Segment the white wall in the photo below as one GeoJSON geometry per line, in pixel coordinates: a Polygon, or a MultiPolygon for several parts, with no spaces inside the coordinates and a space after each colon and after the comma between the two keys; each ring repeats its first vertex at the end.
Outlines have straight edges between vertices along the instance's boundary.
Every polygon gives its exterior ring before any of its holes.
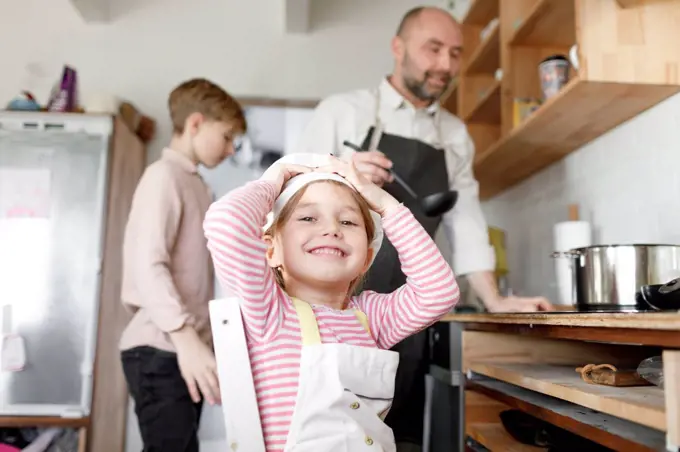
{"type": "MultiPolygon", "coordinates": [[[[0,74],[0,104],[4,104],[21,89],[30,89],[41,100],[45,100],[53,83],[57,81],[64,62],[77,68],[82,95],[102,92],[115,94],[128,99],[160,122],[159,139],[153,143],[150,156],[155,159],[163,143],[168,140],[169,128],[166,119],[166,99],[171,88],[184,79],[201,76],[213,79],[235,95],[317,99],[337,91],[375,85],[392,67],[389,42],[401,16],[408,9],[419,4],[445,4],[445,1],[389,0],[313,0],[312,5],[312,31],[307,35],[283,35],[283,0],[110,0],[114,21],[109,25],[85,25],[68,0],[0,0],[0,40],[2,47],[3,70],[0,74]]],[[[459,6],[469,0],[458,0],[459,6]]]]}

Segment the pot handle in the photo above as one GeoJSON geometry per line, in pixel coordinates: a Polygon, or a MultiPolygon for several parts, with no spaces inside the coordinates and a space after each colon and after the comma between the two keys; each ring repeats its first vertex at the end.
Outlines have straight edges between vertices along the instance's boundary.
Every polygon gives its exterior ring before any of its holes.
{"type": "Polygon", "coordinates": [[[551,252],[551,257],[554,258],[573,258],[582,256],[583,254],[582,252],[575,250],[570,250],[568,251],[556,251],[552,253],[551,252]]]}

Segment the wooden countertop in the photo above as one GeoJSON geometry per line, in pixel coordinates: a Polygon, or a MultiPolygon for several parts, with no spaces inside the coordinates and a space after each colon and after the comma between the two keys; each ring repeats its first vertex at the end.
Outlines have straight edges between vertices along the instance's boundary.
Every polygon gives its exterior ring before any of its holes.
{"type": "Polygon", "coordinates": [[[661,313],[657,312],[639,313],[580,313],[572,312],[538,312],[536,313],[472,313],[448,314],[440,321],[447,322],[456,322],[472,324],[498,324],[531,326],[536,325],[570,327],[607,328],[621,328],[668,331],[680,331],[680,313],[661,313]]]}

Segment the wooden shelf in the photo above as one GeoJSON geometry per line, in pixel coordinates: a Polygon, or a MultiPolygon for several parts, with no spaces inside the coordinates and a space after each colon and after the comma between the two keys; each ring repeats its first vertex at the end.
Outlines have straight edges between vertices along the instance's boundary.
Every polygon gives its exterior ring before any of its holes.
{"type": "Polygon", "coordinates": [[[521,124],[482,153],[475,155],[475,173],[481,185],[480,198],[486,199],[497,194],[532,175],[617,126],[680,91],[679,86],[589,82],[573,79],[558,95],[550,99],[521,124]]]}
{"type": "Polygon", "coordinates": [[[74,428],[78,428],[89,427],[90,423],[90,417],[78,418],[67,418],[55,416],[0,416],[0,427],[17,427],[21,428],[28,427],[51,427],[74,428]]]}
{"type": "Polygon", "coordinates": [[[628,452],[653,452],[664,449],[665,444],[665,438],[662,432],[592,410],[552,397],[541,394],[507,383],[492,379],[474,379],[466,384],[472,392],[483,394],[493,399],[561,428],[614,450],[624,450],[628,452]]]}
{"type": "Polygon", "coordinates": [[[474,172],[480,184],[480,197],[484,200],[499,194],[680,91],[680,29],[674,25],[680,21],[680,0],[475,0],[462,24],[465,49],[456,97],[446,103],[446,107],[465,121],[476,150],[474,172]],[[519,125],[515,125],[514,104],[517,99],[543,99],[538,66],[546,57],[558,55],[569,57],[575,44],[580,65],[578,69],[570,68],[570,82],[519,125]],[[503,74],[497,91],[491,91],[488,98],[480,99],[479,93],[494,83],[494,72],[500,68],[503,74]],[[480,43],[480,32],[497,16],[499,24],[480,43]]]}
{"type": "MultiPolygon", "coordinates": [[[[584,314],[576,314],[562,321],[556,318],[560,314],[545,318],[538,318],[535,322],[531,319],[527,319],[531,314],[511,314],[493,313],[488,316],[498,316],[500,319],[493,319],[485,318],[483,313],[479,318],[471,318],[476,314],[449,314],[441,321],[452,322],[465,322],[467,330],[472,331],[500,333],[521,335],[528,338],[557,339],[603,342],[615,344],[680,348],[680,336],[677,329],[672,330],[668,327],[673,323],[680,323],[679,317],[670,322],[662,317],[656,317],[661,322],[658,327],[647,328],[643,325],[651,323],[656,318],[647,319],[637,324],[643,326],[637,327],[634,319],[629,323],[622,318],[600,313],[584,314]],[[587,317],[581,321],[572,319],[577,316],[587,317]]],[[[647,313],[640,316],[654,316],[663,314],[647,313]]]]}
{"type": "MultiPolygon", "coordinates": [[[[552,311],[550,312],[541,312],[481,313],[458,313],[448,314],[439,321],[448,322],[461,322],[467,324],[509,324],[528,327],[545,326],[565,327],[577,330],[597,329],[602,332],[602,336],[597,337],[575,334],[554,337],[564,339],[572,339],[595,340],[611,343],[633,343],[637,345],[651,345],[675,348],[680,348],[680,337],[671,342],[652,340],[644,337],[643,333],[664,332],[675,334],[680,330],[680,313],[651,311],[643,312],[590,312],[552,311]],[[608,330],[619,330],[635,338],[615,338],[608,334],[608,330]]],[[[521,330],[524,335],[525,330],[521,330]]]]}
{"type": "Polygon", "coordinates": [[[478,104],[474,107],[470,113],[465,116],[464,121],[470,123],[500,124],[501,119],[500,102],[501,98],[500,93],[500,82],[496,81],[486,90],[479,100],[478,104]]]}
{"type": "Polygon", "coordinates": [[[616,0],[620,7],[623,8],[629,8],[638,6],[641,2],[643,0],[616,0]]]}
{"type": "Polygon", "coordinates": [[[465,433],[491,451],[516,452],[545,452],[546,449],[540,447],[525,445],[516,441],[506,430],[501,423],[491,423],[487,424],[471,424],[465,433]]]}
{"type": "Polygon", "coordinates": [[[502,424],[499,414],[504,411],[512,408],[502,402],[475,391],[465,391],[465,434],[492,451],[525,452],[540,452],[546,449],[522,444],[515,440],[506,430],[502,424]]]}
{"type": "Polygon", "coordinates": [[[500,66],[500,49],[499,26],[495,25],[485,38],[478,46],[466,64],[463,72],[468,75],[479,74],[493,74],[500,66]]]}
{"type": "Polygon", "coordinates": [[[671,0],[616,0],[616,3],[622,8],[633,8],[645,5],[646,4],[651,4],[656,2],[665,1],[673,1],[671,0]]]}
{"type": "Polygon", "coordinates": [[[657,387],[634,387],[620,388],[588,384],[583,381],[573,366],[479,362],[472,362],[469,367],[473,372],[543,394],[585,407],[654,429],[662,428],[665,432],[666,426],[664,391],[657,387]]]}
{"type": "Polygon", "coordinates": [[[463,24],[467,25],[486,26],[493,18],[498,17],[499,11],[499,0],[473,0],[466,15],[462,21],[463,24]]]}
{"type": "Polygon", "coordinates": [[[454,80],[448,90],[441,98],[441,106],[453,114],[458,116],[458,81],[454,80]]]}
{"type": "Polygon", "coordinates": [[[574,20],[575,22],[574,7],[574,1],[568,0],[538,0],[525,17],[516,19],[517,26],[510,40],[510,44],[515,45],[542,46],[571,46],[576,42],[574,20]]]}

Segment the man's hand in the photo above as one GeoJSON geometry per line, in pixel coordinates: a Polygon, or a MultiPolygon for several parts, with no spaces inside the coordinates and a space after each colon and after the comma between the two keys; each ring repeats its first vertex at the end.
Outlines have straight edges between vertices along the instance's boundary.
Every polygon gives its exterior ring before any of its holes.
{"type": "Polygon", "coordinates": [[[356,152],[351,156],[356,169],[375,184],[381,187],[387,182],[393,182],[393,177],[389,171],[393,164],[381,151],[368,151],[366,152],[356,152]]]}
{"type": "Polygon", "coordinates": [[[523,297],[511,296],[509,297],[502,297],[487,307],[490,312],[527,312],[548,311],[552,311],[553,307],[547,299],[543,297],[523,297]]]}
{"type": "Polygon", "coordinates": [[[527,312],[550,311],[554,309],[547,299],[543,297],[520,297],[514,296],[506,297],[500,296],[496,283],[494,274],[489,271],[480,271],[468,274],[467,277],[474,291],[483,301],[485,306],[489,312],[527,312]]]}
{"type": "Polygon", "coordinates": [[[189,326],[185,326],[169,335],[177,351],[179,367],[192,399],[196,403],[200,401],[202,395],[211,406],[220,402],[220,391],[217,373],[217,368],[214,355],[211,349],[201,341],[195,330],[189,326]]]}

